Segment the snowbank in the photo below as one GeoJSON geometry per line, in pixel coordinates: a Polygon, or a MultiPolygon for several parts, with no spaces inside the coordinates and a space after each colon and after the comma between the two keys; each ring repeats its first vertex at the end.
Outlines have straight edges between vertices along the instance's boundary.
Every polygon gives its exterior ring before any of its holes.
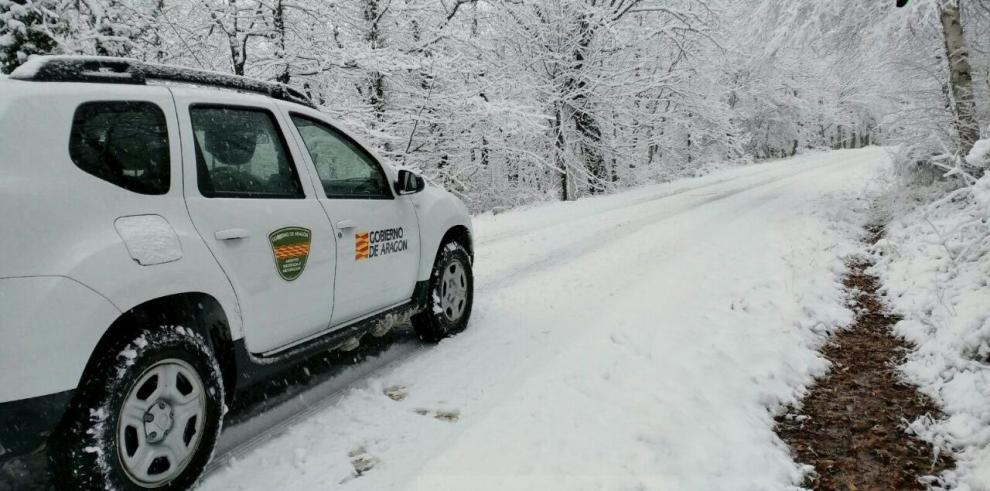
{"type": "Polygon", "coordinates": [[[895,328],[897,333],[918,346],[901,368],[907,378],[936,400],[946,413],[946,419],[936,421],[926,418],[913,423],[912,428],[924,438],[956,453],[958,469],[946,473],[947,481],[962,490],[990,490],[990,282],[990,176],[986,176],[973,187],[948,194],[942,189],[896,189],[887,202],[888,213],[893,215],[885,239],[875,249],[878,262],[875,271],[883,279],[889,304],[905,318],[895,328]],[[935,205],[926,205],[942,197],[935,205]]]}

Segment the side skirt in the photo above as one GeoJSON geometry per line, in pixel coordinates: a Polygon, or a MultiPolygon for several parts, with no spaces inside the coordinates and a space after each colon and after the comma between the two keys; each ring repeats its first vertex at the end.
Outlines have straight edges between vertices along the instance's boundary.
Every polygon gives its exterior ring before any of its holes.
{"type": "Polygon", "coordinates": [[[40,448],[62,417],[75,392],[75,389],[38,397],[0,403],[0,464],[10,459],[28,454],[40,448]]]}
{"type": "Polygon", "coordinates": [[[234,341],[235,360],[237,375],[237,382],[235,390],[243,389],[266,379],[298,363],[306,360],[321,352],[333,351],[346,345],[351,339],[360,338],[380,328],[385,323],[394,322],[394,319],[404,319],[422,311],[427,307],[428,281],[420,281],[416,283],[412,298],[407,302],[358,321],[339,328],[333,328],[324,335],[269,356],[251,353],[247,348],[243,338],[234,341]]]}

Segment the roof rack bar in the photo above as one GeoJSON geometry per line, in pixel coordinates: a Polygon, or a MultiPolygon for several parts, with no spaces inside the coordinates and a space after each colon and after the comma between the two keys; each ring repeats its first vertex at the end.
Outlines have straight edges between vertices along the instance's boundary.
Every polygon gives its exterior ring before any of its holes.
{"type": "Polygon", "coordinates": [[[204,70],[173,66],[147,63],[137,60],[124,58],[73,56],[35,56],[9,74],[11,79],[28,81],[109,83],[143,85],[149,80],[158,80],[219,87],[261,94],[277,99],[296,103],[315,108],[316,106],[309,97],[300,91],[281,83],[263,81],[249,78],[204,70]]]}

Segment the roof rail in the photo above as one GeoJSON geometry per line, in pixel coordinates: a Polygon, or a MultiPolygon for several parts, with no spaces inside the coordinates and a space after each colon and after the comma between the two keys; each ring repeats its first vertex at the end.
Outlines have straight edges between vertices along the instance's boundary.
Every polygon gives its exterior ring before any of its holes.
{"type": "Polygon", "coordinates": [[[13,71],[8,78],[26,81],[107,83],[145,85],[150,80],[170,81],[227,88],[242,91],[262,94],[277,99],[300,104],[313,108],[317,108],[309,97],[300,91],[284,84],[259,80],[216,72],[168,65],[152,64],[133,59],[89,56],[35,56],[13,71]]]}

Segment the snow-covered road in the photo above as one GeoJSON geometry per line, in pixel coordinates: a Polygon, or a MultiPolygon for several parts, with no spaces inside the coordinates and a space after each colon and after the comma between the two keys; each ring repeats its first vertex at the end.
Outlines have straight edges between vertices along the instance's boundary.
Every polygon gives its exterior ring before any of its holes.
{"type": "Polygon", "coordinates": [[[774,410],[800,396],[804,386],[827,367],[815,351],[826,332],[851,320],[838,279],[843,270],[841,256],[855,248],[865,205],[859,197],[888,159],[883,149],[808,154],[789,160],[726,170],[700,178],[570,203],[555,203],[477,219],[476,304],[469,331],[429,349],[420,350],[354,383],[331,404],[211,474],[202,485],[205,490],[474,490],[779,489],[799,482],[802,473],[772,430],[774,410]],[[374,466],[357,477],[351,462],[356,453],[374,466]],[[396,402],[383,393],[390,386],[405,386],[408,396],[396,402]]]}

